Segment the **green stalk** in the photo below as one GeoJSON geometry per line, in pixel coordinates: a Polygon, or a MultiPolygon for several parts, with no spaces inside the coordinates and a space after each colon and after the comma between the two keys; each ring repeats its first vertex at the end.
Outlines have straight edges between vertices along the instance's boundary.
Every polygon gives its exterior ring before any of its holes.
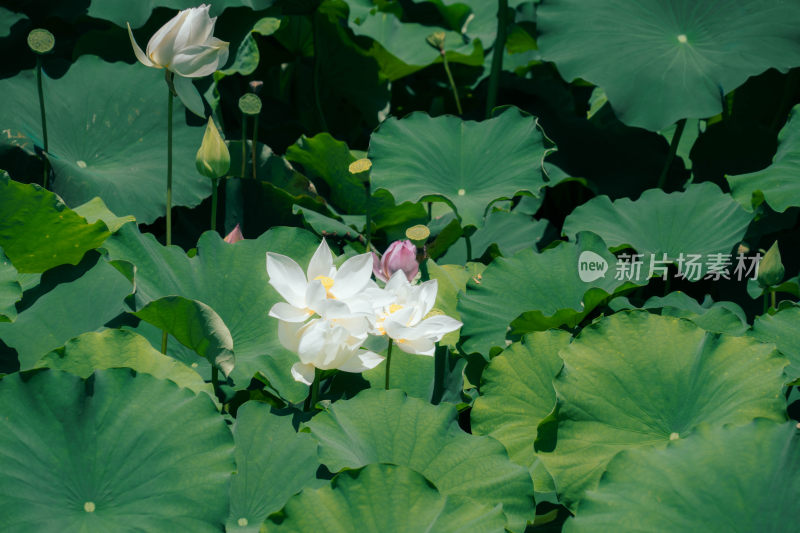
{"type": "Polygon", "coordinates": [[[247,115],[242,111],[242,146],[241,177],[244,178],[246,177],[246,135],[247,115]]]}
{"type": "Polygon", "coordinates": [[[168,335],[167,331],[162,331],[161,353],[166,355],[167,351],[167,347],[168,335]]]}
{"type": "Polygon", "coordinates": [[[367,199],[366,204],[366,222],[365,226],[366,250],[370,252],[371,238],[371,195],[370,191],[371,185],[368,181],[366,184],[366,195],[367,199]]]}
{"type": "Polygon", "coordinates": [[[449,67],[449,63],[447,59],[446,54],[444,50],[442,50],[441,53],[443,59],[443,63],[444,67],[446,73],[453,93],[459,116],[463,114],[457,89],[449,67]]]}
{"type": "Polygon", "coordinates": [[[674,134],[670,144],[667,158],[658,181],[657,187],[663,190],[668,173],[677,151],[678,145],[686,124],[686,118],[679,120],[674,134]]]}
{"type": "Polygon", "coordinates": [[[490,119],[493,110],[496,104],[499,85],[499,80],[502,72],[503,56],[505,50],[507,29],[508,0],[498,0],[497,24],[497,33],[493,51],[492,65],[488,88],[486,112],[486,117],[490,119]]]}
{"type": "MultiPolygon", "coordinates": [[[[47,129],[45,106],[43,93],[42,70],[42,64],[41,57],[37,54],[37,64],[36,68],[37,86],[42,126],[43,138],[43,144],[44,152],[47,153],[49,148],[47,129]]],[[[45,155],[43,158],[44,167],[43,184],[43,188],[48,189],[49,165],[49,161],[45,155]]]]}
{"type": "Polygon", "coordinates": [[[172,245],[172,216],[171,212],[172,202],[172,152],[173,122],[172,118],[173,112],[173,92],[169,87],[168,106],[167,149],[167,180],[166,203],[166,246],[172,245]]]}
{"type": "Polygon", "coordinates": [[[253,131],[251,147],[252,171],[252,176],[255,181],[257,178],[257,163],[256,159],[257,149],[257,140],[258,122],[259,116],[255,114],[253,121],[253,131]]]}
{"type": "Polygon", "coordinates": [[[466,246],[467,252],[466,250],[467,256],[467,261],[470,261],[472,258],[472,248],[470,236],[465,236],[466,246]]]}
{"type": "Polygon", "coordinates": [[[321,373],[322,373],[320,369],[315,368],[315,376],[311,386],[309,394],[306,398],[304,405],[304,411],[308,412],[312,410],[316,404],[318,400],[321,377],[321,373]]]}
{"type": "Polygon", "coordinates": [[[776,303],[776,291],[772,289],[770,291],[770,304],[771,310],[775,310],[777,308],[776,303]]]}
{"type": "Polygon", "coordinates": [[[390,386],[390,370],[391,358],[392,354],[393,340],[389,337],[389,343],[386,360],[385,381],[385,390],[389,390],[390,386]]]}
{"type": "Polygon", "coordinates": [[[211,230],[216,232],[217,222],[217,214],[218,192],[218,179],[214,178],[212,181],[212,188],[211,221],[211,230]]]}

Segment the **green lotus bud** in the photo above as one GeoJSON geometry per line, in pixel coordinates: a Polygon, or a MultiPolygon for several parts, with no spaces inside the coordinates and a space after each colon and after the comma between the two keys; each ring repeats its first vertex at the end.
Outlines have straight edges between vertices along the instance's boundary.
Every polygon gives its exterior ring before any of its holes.
{"type": "Polygon", "coordinates": [[[761,260],[758,267],[758,281],[761,286],[766,287],[773,287],[778,285],[783,281],[785,270],[782,263],[777,241],[769,249],[761,260]]]}
{"type": "Polygon", "coordinates": [[[214,179],[222,177],[226,175],[230,168],[230,156],[228,148],[216,127],[212,118],[209,118],[208,124],[203,139],[202,143],[196,157],[196,167],[201,174],[209,178],[214,179]]]}

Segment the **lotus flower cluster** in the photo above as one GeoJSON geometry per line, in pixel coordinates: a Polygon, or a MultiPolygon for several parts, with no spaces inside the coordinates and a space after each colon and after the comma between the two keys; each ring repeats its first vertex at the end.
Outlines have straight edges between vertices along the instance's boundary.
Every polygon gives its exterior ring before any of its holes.
{"type": "Polygon", "coordinates": [[[461,322],[444,315],[432,314],[437,292],[437,280],[412,285],[404,269],[396,269],[382,289],[371,278],[374,260],[370,252],[347,259],[337,270],[328,244],[324,239],[311,259],[305,272],[295,261],[284,255],[268,252],[266,262],[269,282],[286,302],[275,303],[268,314],[279,320],[279,339],[283,346],[298,355],[300,361],[292,366],[294,380],[310,385],[315,378],[315,369],[327,370],[336,369],[348,372],[361,372],[378,366],[385,357],[361,347],[369,336],[384,336],[405,352],[432,356],[437,342],[446,334],[461,327],[461,322]]]}

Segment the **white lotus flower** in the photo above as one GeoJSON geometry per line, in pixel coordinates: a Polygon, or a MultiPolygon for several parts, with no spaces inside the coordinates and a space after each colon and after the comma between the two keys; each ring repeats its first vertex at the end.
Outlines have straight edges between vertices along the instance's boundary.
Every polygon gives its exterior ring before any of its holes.
{"type": "Polygon", "coordinates": [[[227,61],[230,44],[212,36],[216,19],[209,16],[210,5],[202,5],[199,7],[182,10],[155,33],[148,42],[146,54],[140,47],[133,36],[130,24],[127,25],[130,39],[137,59],[146,66],[158,68],[165,68],[183,77],[193,78],[206,76],[211,74],[227,61]]]}
{"type": "Polygon", "coordinates": [[[437,280],[431,280],[418,285],[411,285],[402,271],[397,271],[386,284],[384,291],[392,296],[392,302],[377,308],[371,333],[389,336],[401,350],[408,353],[433,356],[435,349],[435,344],[445,335],[459,328],[464,324],[446,315],[435,315],[425,318],[432,310],[435,303],[438,286],[437,280]]]}
{"type": "Polygon", "coordinates": [[[292,366],[291,372],[294,379],[307,385],[311,385],[315,377],[315,369],[327,370],[336,369],[347,372],[359,373],[375,367],[383,361],[383,357],[370,351],[360,348],[367,336],[355,337],[343,326],[335,322],[322,319],[315,319],[305,324],[281,321],[278,329],[280,341],[284,347],[298,355],[300,361],[292,366]]]}
{"type": "Polygon", "coordinates": [[[269,315],[282,321],[297,323],[304,322],[315,314],[329,320],[335,320],[356,336],[365,335],[369,325],[367,317],[372,311],[371,305],[363,297],[371,290],[378,290],[370,278],[372,269],[372,256],[368,253],[350,258],[337,270],[333,263],[333,256],[324,238],[310,261],[305,274],[302,269],[294,260],[284,255],[268,252],[266,262],[269,282],[286,301],[277,303],[269,310],[269,315]]]}

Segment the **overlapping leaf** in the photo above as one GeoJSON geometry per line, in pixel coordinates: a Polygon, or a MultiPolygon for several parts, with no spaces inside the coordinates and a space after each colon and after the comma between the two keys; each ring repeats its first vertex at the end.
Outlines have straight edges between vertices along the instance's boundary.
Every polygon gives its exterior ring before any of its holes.
{"type": "Polygon", "coordinates": [[[0,455],[4,466],[0,474],[0,513],[7,531],[121,531],[131,528],[133,516],[137,527],[152,531],[219,531],[227,514],[227,489],[234,466],[232,437],[210,398],[178,387],[174,383],[143,374],[134,377],[128,369],[99,370],[88,380],[50,369],[26,376],[15,374],[0,380],[0,455]],[[153,398],[158,398],[158,408],[153,408],[153,398]]]}
{"type": "Polygon", "coordinates": [[[543,58],[555,62],[565,80],[581,78],[602,86],[618,117],[627,124],[658,131],[683,118],[704,118],[721,113],[723,96],[742,84],[746,79],[771,67],[783,70],[800,65],[800,51],[792,45],[800,36],[800,6],[792,2],[775,2],[771,0],[722,0],[700,3],[693,0],[605,0],[588,3],[581,0],[543,0],[537,8],[538,44],[543,58]]]}
{"type": "Polygon", "coordinates": [[[445,201],[454,207],[464,226],[483,227],[486,209],[497,199],[511,198],[523,191],[536,195],[545,184],[542,166],[545,153],[544,138],[536,119],[515,109],[509,109],[498,116],[482,122],[465,121],[453,116],[431,117],[423,113],[415,113],[403,119],[389,118],[371,138],[369,156],[373,163],[371,178],[373,189],[387,189],[398,203],[407,201],[416,202],[424,198],[437,201],[445,201]]]}
{"type": "Polygon", "coordinates": [[[565,523],[564,532],[590,532],[618,530],[622,523],[629,532],[648,532],[669,529],[680,531],[707,531],[733,528],[737,531],[752,533],[792,531],[798,515],[796,503],[800,497],[800,433],[794,423],[777,424],[764,420],[757,420],[743,427],[703,428],[692,438],[670,444],[669,448],[656,450],[639,450],[622,453],[612,460],[597,490],[588,493],[577,516],[565,523]]]}
{"type": "Polygon", "coordinates": [[[377,531],[389,533],[414,533],[422,531],[434,531],[440,533],[472,532],[477,533],[503,533],[505,523],[501,505],[490,507],[483,503],[444,494],[419,473],[403,465],[371,464],[358,471],[346,471],[335,478],[331,486],[308,490],[291,499],[285,508],[286,518],[279,525],[269,523],[265,531],[304,533],[322,528],[331,533],[350,533],[354,531],[377,531]]]}
{"type": "Polygon", "coordinates": [[[800,104],[793,108],[788,121],[778,134],[779,146],[771,165],[762,170],[746,174],[725,176],[731,188],[731,194],[746,209],[750,211],[765,201],[776,212],[785,212],[789,207],[800,206],[800,183],[796,178],[800,169],[800,104]]]}
{"type": "Polygon", "coordinates": [[[420,399],[406,397],[401,391],[365,390],[353,399],[338,401],[326,411],[314,417],[307,425],[320,443],[320,460],[334,472],[347,468],[355,468],[374,463],[389,463],[410,467],[426,477],[445,495],[469,498],[491,506],[502,503],[511,531],[522,531],[527,520],[532,520],[534,514],[531,479],[525,469],[509,461],[503,446],[491,437],[479,437],[464,433],[458,426],[456,409],[451,405],[433,406],[420,399]]]}
{"type": "MultiPolygon", "coordinates": [[[[139,222],[150,223],[165,213],[166,168],[166,113],[167,87],[163,79],[163,71],[138,64],[108,63],[94,56],[79,57],[64,76],[56,80],[46,79],[44,84],[48,116],[49,159],[55,175],[51,188],[69,205],[83,204],[98,195],[116,215],[134,215],[139,222]]],[[[0,111],[0,120],[11,133],[5,143],[22,144],[27,151],[33,152],[33,144],[41,147],[41,119],[33,72],[27,71],[12,78],[0,80],[0,91],[5,99],[0,111]]],[[[210,181],[196,171],[194,161],[204,130],[185,125],[183,109],[177,104],[173,119],[173,205],[195,206],[211,193],[210,181]]]]}
{"type": "Polygon", "coordinates": [[[539,254],[530,249],[524,250],[509,258],[497,257],[479,278],[470,280],[465,294],[460,297],[458,307],[464,325],[461,331],[464,351],[479,352],[487,356],[492,347],[505,348],[507,331],[513,320],[516,332],[526,332],[544,330],[564,324],[574,326],[605,298],[630,284],[624,281],[614,279],[613,268],[615,257],[608,251],[604,242],[594,234],[582,233],[577,243],[563,243],[539,254]],[[584,252],[596,254],[599,258],[592,261],[605,262],[608,268],[600,278],[585,282],[580,279],[579,260],[584,252]]]}
{"type": "Polygon", "coordinates": [[[309,434],[296,432],[289,417],[281,417],[271,414],[268,405],[257,402],[249,402],[239,408],[233,429],[236,446],[235,454],[237,470],[232,479],[230,497],[230,513],[225,528],[230,532],[257,532],[268,515],[283,508],[289,498],[314,480],[318,464],[316,454],[316,442],[309,434]]]}
{"type": "Polygon", "coordinates": [[[599,321],[583,330],[576,340],[559,352],[565,367],[554,383],[558,398],[557,439],[553,452],[538,454],[554,479],[562,501],[574,508],[587,490],[594,489],[612,457],[622,450],[637,448],[649,449],[662,447],[672,440],[691,437],[699,425],[745,424],[758,416],[782,422],[785,418],[781,388],[783,381],[782,370],[786,363],[770,344],[763,344],[748,338],[710,334],[689,321],[641,312],[620,312],[599,321]]]}
{"type": "Polygon", "coordinates": [[[793,380],[800,378],[800,307],[792,306],[781,309],[773,315],[766,314],[756,317],[749,335],[763,342],[774,343],[782,354],[789,359],[790,364],[786,367],[785,372],[788,377],[793,380]]]}
{"type": "Polygon", "coordinates": [[[304,267],[318,245],[317,239],[306,231],[294,228],[274,228],[253,241],[249,239],[233,244],[225,243],[217,233],[205,232],[198,242],[196,257],[190,258],[177,247],[165,247],[159,244],[152,235],[142,235],[134,228],[126,226],[104,244],[111,259],[128,261],[136,266],[136,306],[140,307],[165,296],[176,295],[193,300],[197,300],[210,307],[222,320],[232,336],[235,366],[230,376],[238,386],[245,387],[256,372],[263,372],[279,393],[296,402],[305,396],[308,388],[292,380],[289,368],[298,359],[280,345],[277,336],[277,321],[267,314],[272,305],[281,299],[269,284],[265,267],[266,251],[287,254],[304,267]]]}

